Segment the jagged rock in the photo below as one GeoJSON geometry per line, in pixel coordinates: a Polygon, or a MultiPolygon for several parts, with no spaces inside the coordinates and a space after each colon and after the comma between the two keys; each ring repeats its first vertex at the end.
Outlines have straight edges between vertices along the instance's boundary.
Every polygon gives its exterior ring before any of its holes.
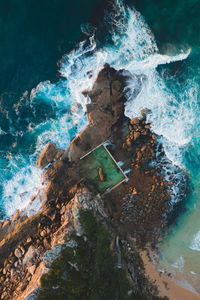
{"type": "Polygon", "coordinates": [[[51,249],[51,246],[47,239],[45,238],[43,241],[44,248],[47,249],[51,249]]]}
{"type": "Polygon", "coordinates": [[[23,265],[27,265],[38,253],[38,251],[31,245],[25,255],[23,261],[23,265]]]}
{"type": "Polygon", "coordinates": [[[7,296],[7,292],[3,292],[1,296],[1,299],[5,299],[7,296]]]}
{"type": "Polygon", "coordinates": [[[14,276],[16,272],[14,268],[13,267],[10,271],[11,278],[12,277],[14,276]]]}
{"type": "Polygon", "coordinates": [[[4,222],[2,226],[2,230],[9,226],[11,222],[10,223],[10,219],[7,218],[4,222]]]}
{"type": "Polygon", "coordinates": [[[56,212],[54,208],[50,208],[50,209],[46,211],[46,213],[53,223],[54,219],[55,221],[56,216],[56,212]]]}
{"type": "Polygon", "coordinates": [[[27,268],[27,269],[29,273],[33,275],[35,271],[36,267],[36,265],[33,265],[27,268]]]}
{"type": "Polygon", "coordinates": [[[32,242],[32,241],[31,237],[28,237],[26,241],[27,244],[32,242]]]}
{"type": "Polygon", "coordinates": [[[40,155],[36,163],[40,169],[43,169],[45,167],[54,160],[59,158],[62,155],[63,151],[58,148],[54,143],[50,142],[49,142],[46,147],[40,155]]]}
{"type": "Polygon", "coordinates": [[[60,211],[60,213],[61,215],[65,213],[66,207],[64,206],[63,205],[60,211]]]}
{"type": "Polygon", "coordinates": [[[14,267],[17,268],[18,264],[19,264],[17,260],[14,264],[14,267]]]}
{"type": "Polygon", "coordinates": [[[22,251],[18,248],[16,248],[14,252],[14,253],[17,258],[21,258],[22,256],[22,251]]]}
{"type": "Polygon", "coordinates": [[[25,251],[25,249],[21,246],[18,248],[21,250],[22,256],[24,255],[25,251]]]}
{"type": "Polygon", "coordinates": [[[45,237],[46,235],[46,230],[42,230],[40,233],[40,235],[41,237],[45,237]]]}
{"type": "Polygon", "coordinates": [[[46,230],[46,234],[49,236],[51,233],[51,231],[49,227],[47,227],[46,230]]]}
{"type": "Polygon", "coordinates": [[[135,118],[131,119],[130,123],[134,125],[138,125],[139,123],[139,119],[138,118],[135,118]]]}
{"type": "Polygon", "coordinates": [[[139,138],[140,134],[139,132],[134,132],[134,140],[137,140],[139,138]]]}
{"type": "Polygon", "coordinates": [[[116,71],[107,64],[106,64],[103,70],[99,73],[96,81],[91,91],[84,91],[84,95],[89,97],[91,99],[91,103],[87,105],[87,113],[89,124],[73,141],[65,152],[64,157],[70,158],[72,161],[76,161],[82,156],[90,150],[99,144],[105,141],[110,135],[112,126],[117,123],[118,119],[124,118],[124,104],[126,100],[124,95],[123,90],[125,83],[125,78],[120,71],[116,71]],[[98,130],[100,126],[101,130],[98,130]]]}
{"type": "Polygon", "coordinates": [[[14,222],[18,221],[17,220],[20,216],[20,211],[18,208],[15,213],[12,217],[11,221],[14,222]]]}

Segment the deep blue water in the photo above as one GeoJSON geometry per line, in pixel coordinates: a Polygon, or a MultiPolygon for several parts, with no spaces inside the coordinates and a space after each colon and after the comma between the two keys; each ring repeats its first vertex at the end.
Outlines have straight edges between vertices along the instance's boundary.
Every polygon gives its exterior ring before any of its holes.
{"type": "MultiPolygon", "coordinates": [[[[34,1],[30,0],[24,1],[0,0],[0,112],[0,126],[1,130],[0,141],[0,166],[1,170],[0,177],[0,206],[2,213],[6,213],[5,209],[7,198],[2,197],[2,185],[32,160],[29,156],[35,153],[38,135],[36,132],[32,133],[31,129],[36,127],[40,124],[46,122],[52,118],[55,119],[57,112],[54,105],[45,103],[42,99],[38,99],[32,105],[30,95],[32,90],[41,82],[48,80],[52,82],[56,82],[60,80],[59,67],[59,62],[64,54],[72,49],[84,35],[81,30],[81,26],[86,26],[89,21],[96,25],[101,18],[102,10],[99,6],[100,0],[75,1],[70,3],[62,0],[40,1],[34,1]],[[95,14],[95,21],[93,17],[95,14]]],[[[10,192],[13,198],[14,190],[10,192]]],[[[31,173],[26,170],[24,174],[31,173]]]]}
{"type": "MultiPolygon", "coordinates": [[[[165,151],[166,156],[172,163],[172,167],[167,166],[163,171],[166,179],[174,182],[171,191],[173,205],[181,200],[179,186],[180,178],[185,172],[189,177],[190,194],[186,202],[186,212],[180,215],[171,229],[171,232],[160,246],[162,268],[168,268],[177,280],[184,280],[199,292],[200,224],[200,188],[199,184],[200,174],[200,127],[199,116],[200,110],[199,93],[200,47],[200,23],[199,18],[200,0],[161,1],[153,0],[126,0],[131,9],[120,1],[110,2],[93,0],[70,2],[60,0],[54,1],[22,1],[0,0],[0,143],[0,206],[2,215],[11,216],[17,208],[27,208],[32,213],[39,208],[39,200],[28,207],[30,196],[36,195],[43,185],[40,179],[41,171],[36,167],[35,162],[41,150],[51,140],[64,150],[75,135],[87,124],[85,109],[86,100],[81,93],[82,89],[91,88],[99,69],[107,62],[117,69],[126,68],[133,74],[145,75],[142,92],[133,101],[131,92],[127,96],[126,114],[131,117],[140,116],[140,110],[145,107],[152,109],[148,119],[152,124],[152,130],[157,133],[165,151]],[[183,172],[177,172],[176,166],[180,167],[183,172]],[[93,75],[90,79],[87,72],[93,75]]],[[[129,91],[134,91],[134,81],[129,80],[129,91]]]]}

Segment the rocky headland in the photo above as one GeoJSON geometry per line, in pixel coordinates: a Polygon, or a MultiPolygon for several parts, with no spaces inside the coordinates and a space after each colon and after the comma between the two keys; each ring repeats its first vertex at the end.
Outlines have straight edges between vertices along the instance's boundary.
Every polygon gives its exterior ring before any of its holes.
{"type": "MultiPolygon", "coordinates": [[[[40,279],[43,274],[48,271],[53,261],[59,256],[60,252],[66,245],[65,236],[74,230],[80,235],[84,234],[83,229],[79,221],[79,210],[84,209],[92,210],[98,222],[104,225],[110,233],[114,241],[117,236],[121,246],[124,250],[125,255],[123,264],[132,285],[140,292],[144,292],[151,299],[157,299],[157,288],[149,281],[144,269],[144,264],[138,253],[149,245],[154,246],[165,228],[166,218],[170,197],[168,185],[157,169],[152,166],[156,159],[156,149],[157,137],[151,130],[150,124],[146,123],[146,115],[149,111],[144,110],[140,119],[129,119],[124,114],[126,98],[124,92],[125,83],[129,75],[123,70],[117,71],[106,64],[98,75],[92,90],[82,92],[88,100],[87,109],[88,125],[71,143],[65,151],[58,149],[56,145],[50,142],[38,158],[37,165],[43,170],[44,190],[33,198],[39,197],[43,208],[31,217],[24,213],[17,211],[11,220],[6,220],[1,224],[0,241],[0,291],[1,299],[36,299],[40,284],[40,279]],[[110,192],[102,194],[98,193],[92,183],[87,181],[82,170],[80,158],[97,146],[107,141],[107,147],[117,162],[123,162],[122,170],[127,172],[128,181],[122,183],[110,192]]],[[[117,251],[115,246],[112,251],[117,251]]],[[[101,170],[102,180],[104,176],[101,170]]]]}

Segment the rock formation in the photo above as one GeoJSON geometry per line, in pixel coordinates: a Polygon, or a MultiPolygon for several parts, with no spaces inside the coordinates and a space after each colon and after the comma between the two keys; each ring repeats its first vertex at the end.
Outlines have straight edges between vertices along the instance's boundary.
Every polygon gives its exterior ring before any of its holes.
{"type": "MultiPolygon", "coordinates": [[[[124,114],[124,107],[125,99],[124,90],[126,79],[123,71],[117,71],[106,64],[104,68],[99,74],[91,91],[82,92],[89,101],[87,107],[88,125],[71,143],[66,151],[62,151],[50,142],[38,158],[37,164],[43,171],[43,177],[46,183],[45,195],[41,211],[29,218],[17,212],[11,221],[6,219],[1,226],[0,245],[0,289],[1,299],[35,299],[41,275],[48,270],[52,262],[59,254],[63,246],[66,233],[74,229],[80,234],[82,229],[78,220],[79,210],[87,208],[93,210],[99,222],[105,224],[111,233],[119,236],[128,254],[127,263],[127,271],[130,275],[132,281],[136,283],[139,277],[144,279],[144,274],[140,277],[143,270],[141,261],[137,253],[137,249],[144,248],[146,244],[155,242],[166,222],[164,215],[168,208],[169,194],[167,184],[157,170],[151,167],[150,161],[155,163],[156,135],[151,132],[150,125],[146,123],[145,112],[141,119],[129,120],[124,114]],[[129,181],[123,183],[109,193],[99,196],[93,185],[85,180],[84,175],[80,171],[80,158],[89,151],[104,141],[110,141],[108,148],[117,161],[123,161],[123,170],[128,172],[129,181]],[[138,273],[133,272],[135,267],[138,273]],[[140,264],[141,270],[137,269],[140,264]]],[[[99,171],[100,180],[104,179],[103,172],[99,171]]],[[[142,289],[144,284],[140,283],[142,289]]]]}

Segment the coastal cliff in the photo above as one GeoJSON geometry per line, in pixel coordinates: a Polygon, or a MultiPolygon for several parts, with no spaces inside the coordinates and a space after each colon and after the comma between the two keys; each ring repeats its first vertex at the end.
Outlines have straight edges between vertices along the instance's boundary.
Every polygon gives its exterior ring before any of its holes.
{"type": "MultiPolygon", "coordinates": [[[[0,243],[0,287],[1,299],[36,299],[42,274],[48,271],[52,263],[58,256],[67,243],[64,238],[74,230],[81,236],[85,233],[79,221],[79,212],[83,209],[90,209],[96,217],[98,223],[105,226],[113,238],[118,237],[126,255],[123,262],[131,284],[136,288],[137,292],[145,292],[147,299],[157,299],[157,289],[148,280],[145,275],[143,263],[138,253],[148,245],[154,245],[164,229],[166,222],[166,214],[170,197],[167,184],[159,172],[151,166],[156,162],[156,135],[151,132],[150,124],[145,121],[147,111],[143,110],[141,119],[128,119],[124,114],[126,98],[124,92],[125,83],[130,75],[123,70],[117,71],[106,64],[98,75],[91,91],[83,91],[84,96],[88,99],[87,109],[88,125],[71,143],[65,151],[58,149],[56,145],[50,142],[41,154],[37,161],[37,165],[43,170],[44,190],[32,199],[40,198],[42,208],[39,212],[30,217],[21,212],[17,211],[11,220],[6,220],[1,224],[0,243]],[[83,170],[81,158],[101,143],[107,143],[107,148],[117,162],[123,162],[122,170],[129,177],[115,188],[105,193],[99,193],[94,185],[87,177],[83,170]]],[[[101,181],[105,180],[105,175],[101,169],[101,181]]]]}

